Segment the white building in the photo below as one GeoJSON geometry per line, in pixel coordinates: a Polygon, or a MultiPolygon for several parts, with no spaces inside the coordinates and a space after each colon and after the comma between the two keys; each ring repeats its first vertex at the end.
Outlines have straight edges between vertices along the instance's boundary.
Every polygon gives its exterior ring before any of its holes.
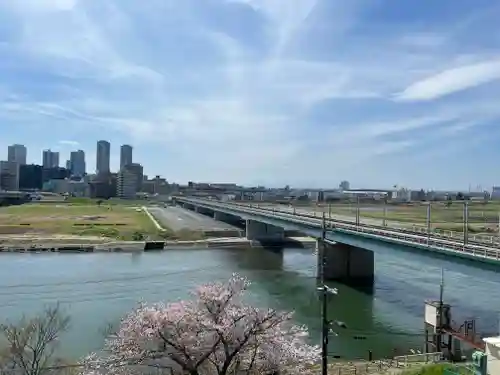
{"type": "Polygon", "coordinates": [[[19,191],[19,174],[20,164],[16,162],[12,161],[0,161],[0,190],[13,191],[19,191]]]}
{"type": "Polygon", "coordinates": [[[494,337],[482,338],[485,343],[485,351],[487,363],[487,374],[491,375],[495,375],[500,374],[500,336],[496,336],[498,337],[494,337]]]}

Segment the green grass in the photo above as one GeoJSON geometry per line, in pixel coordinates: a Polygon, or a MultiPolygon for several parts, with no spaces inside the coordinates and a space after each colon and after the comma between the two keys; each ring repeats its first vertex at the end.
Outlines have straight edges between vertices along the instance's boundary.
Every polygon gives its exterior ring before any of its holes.
{"type": "Polygon", "coordinates": [[[159,232],[146,214],[142,210],[120,205],[103,205],[64,204],[41,204],[31,203],[23,205],[0,208],[0,234],[18,234],[63,235],[92,236],[105,237],[120,240],[128,240],[137,239],[140,232],[144,238],[158,238],[159,232]]]}
{"type": "Polygon", "coordinates": [[[436,365],[432,365],[423,367],[417,370],[409,370],[403,373],[403,375],[474,375],[471,371],[464,367],[460,367],[447,364],[440,364],[436,365]]]}
{"type": "MultiPolygon", "coordinates": [[[[469,202],[468,214],[469,230],[476,233],[496,233],[498,229],[498,225],[500,209],[500,204],[496,202],[490,202],[486,204],[479,202],[469,202]]],[[[431,221],[433,228],[438,229],[459,231],[463,230],[463,202],[454,202],[449,206],[441,202],[433,202],[431,206],[431,221]]],[[[389,221],[426,226],[427,215],[427,205],[419,203],[406,205],[400,204],[401,205],[389,204],[387,207],[386,219],[389,221]]],[[[332,204],[330,208],[326,205],[314,207],[315,210],[327,212],[331,211],[333,215],[341,215],[354,217],[356,214],[356,203],[352,204],[332,204]]],[[[383,204],[363,204],[362,202],[360,212],[361,218],[382,220],[384,217],[383,204]]]]}

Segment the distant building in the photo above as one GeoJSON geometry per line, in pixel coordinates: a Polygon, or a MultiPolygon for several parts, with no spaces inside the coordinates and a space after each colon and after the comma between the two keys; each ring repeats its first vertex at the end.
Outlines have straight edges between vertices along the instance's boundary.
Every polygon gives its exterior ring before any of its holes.
{"type": "Polygon", "coordinates": [[[16,162],[22,165],[26,164],[27,156],[27,150],[25,146],[23,145],[17,144],[13,144],[15,145],[8,146],[8,161],[12,162],[16,162]]]}
{"type": "Polygon", "coordinates": [[[117,196],[117,175],[109,173],[94,176],[89,179],[90,197],[95,198],[108,199],[117,196]]]}
{"type": "Polygon", "coordinates": [[[43,186],[43,167],[39,165],[32,164],[26,165],[20,165],[19,176],[19,190],[41,190],[43,186]]]}
{"type": "Polygon", "coordinates": [[[136,193],[140,191],[140,187],[142,184],[142,180],[143,170],[141,164],[131,164],[123,167],[118,174],[117,181],[117,196],[121,198],[127,198],[125,199],[135,198],[136,193]]]}
{"type": "Polygon", "coordinates": [[[350,190],[350,185],[349,181],[344,181],[346,180],[342,181],[341,182],[339,185],[340,190],[350,190]]]}
{"type": "Polygon", "coordinates": [[[103,140],[97,142],[96,165],[96,173],[101,174],[110,173],[110,142],[103,140]]]}
{"type": "Polygon", "coordinates": [[[130,145],[122,145],[120,149],[120,169],[127,165],[132,164],[133,162],[133,147],[130,145]]]}
{"type": "Polygon", "coordinates": [[[51,167],[53,168],[43,168],[42,173],[42,182],[45,183],[51,180],[60,180],[68,178],[71,176],[71,171],[65,168],[55,167],[51,167]]]}
{"type": "Polygon", "coordinates": [[[492,187],[491,198],[493,200],[500,200],[500,186],[494,186],[492,187]]]}
{"type": "Polygon", "coordinates": [[[86,169],[85,154],[83,150],[77,150],[79,151],[75,151],[71,152],[70,157],[70,168],[72,175],[79,176],[83,177],[86,173],[86,169]]]}
{"type": "Polygon", "coordinates": [[[53,152],[49,149],[50,150],[44,150],[42,160],[43,158],[43,162],[42,164],[43,168],[58,168],[59,166],[59,152],[53,152]]]}
{"type": "Polygon", "coordinates": [[[89,184],[83,181],[73,181],[69,179],[58,179],[54,180],[50,180],[43,184],[43,191],[45,191],[62,194],[67,194],[71,196],[79,197],[90,196],[89,184]]]}
{"type": "Polygon", "coordinates": [[[19,191],[19,172],[20,164],[16,162],[12,161],[0,161],[0,189],[10,191],[19,191]]]}

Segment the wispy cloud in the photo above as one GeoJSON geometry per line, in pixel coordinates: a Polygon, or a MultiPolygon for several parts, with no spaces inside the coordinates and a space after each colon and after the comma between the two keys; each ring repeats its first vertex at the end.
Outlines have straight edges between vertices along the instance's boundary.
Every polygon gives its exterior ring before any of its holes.
{"type": "Polygon", "coordinates": [[[62,145],[74,146],[78,146],[79,144],[79,142],[72,140],[60,140],[58,143],[62,145]]]}
{"type": "MultiPolygon", "coordinates": [[[[134,157],[145,165],[147,174],[162,174],[173,181],[212,180],[279,185],[335,186],[340,179],[349,179],[356,185],[391,186],[395,183],[426,186],[402,161],[411,160],[416,165],[447,143],[447,149],[463,147],[463,141],[488,130],[493,141],[500,133],[494,125],[500,116],[497,98],[500,91],[499,42],[494,32],[497,23],[493,10],[478,13],[466,0],[429,1],[425,7],[416,0],[388,6],[387,1],[343,0],[221,0],[149,1],[140,3],[132,0],[30,0],[13,2],[0,0],[0,117],[0,127],[9,142],[25,142],[30,149],[49,147],[55,134],[68,140],[59,143],[84,148],[91,159],[98,138],[112,141],[115,166],[119,143],[134,143],[134,157]]],[[[468,177],[447,176],[446,161],[440,152],[440,159],[432,168],[442,168],[441,181],[432,184],[464,184],[466,179],[477,179],[489,183],[486,167],[474,169],[468,177]]]]}
{"type": "Polygon", "coordinates": [[[397,96],[397,99],[409,101],[431,100],[457,92],[465,90],[488,82],[500,79],[500,57],[493,60],[451,69],[445,71],[416,82],[407,87],[402,93],[397,96]]]}

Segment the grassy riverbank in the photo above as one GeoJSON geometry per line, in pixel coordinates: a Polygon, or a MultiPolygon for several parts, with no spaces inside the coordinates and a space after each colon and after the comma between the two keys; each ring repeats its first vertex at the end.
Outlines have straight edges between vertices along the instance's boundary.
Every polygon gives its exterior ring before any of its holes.
{"type": "Polygon", "coordinates": [[[90,205],[88,199],[53,203],[34,203],[0,208],[0,243],[39,241],[43,238],[58,242],[83,242],[105,240],[129,241],[152,240],[164,239],[169,240],[200,240],[204,239],[203,233],[189,230],[174,231],[168,228],[160,232],[141,207],[121,202],[108,203],[96,202],[90,205]]]}

